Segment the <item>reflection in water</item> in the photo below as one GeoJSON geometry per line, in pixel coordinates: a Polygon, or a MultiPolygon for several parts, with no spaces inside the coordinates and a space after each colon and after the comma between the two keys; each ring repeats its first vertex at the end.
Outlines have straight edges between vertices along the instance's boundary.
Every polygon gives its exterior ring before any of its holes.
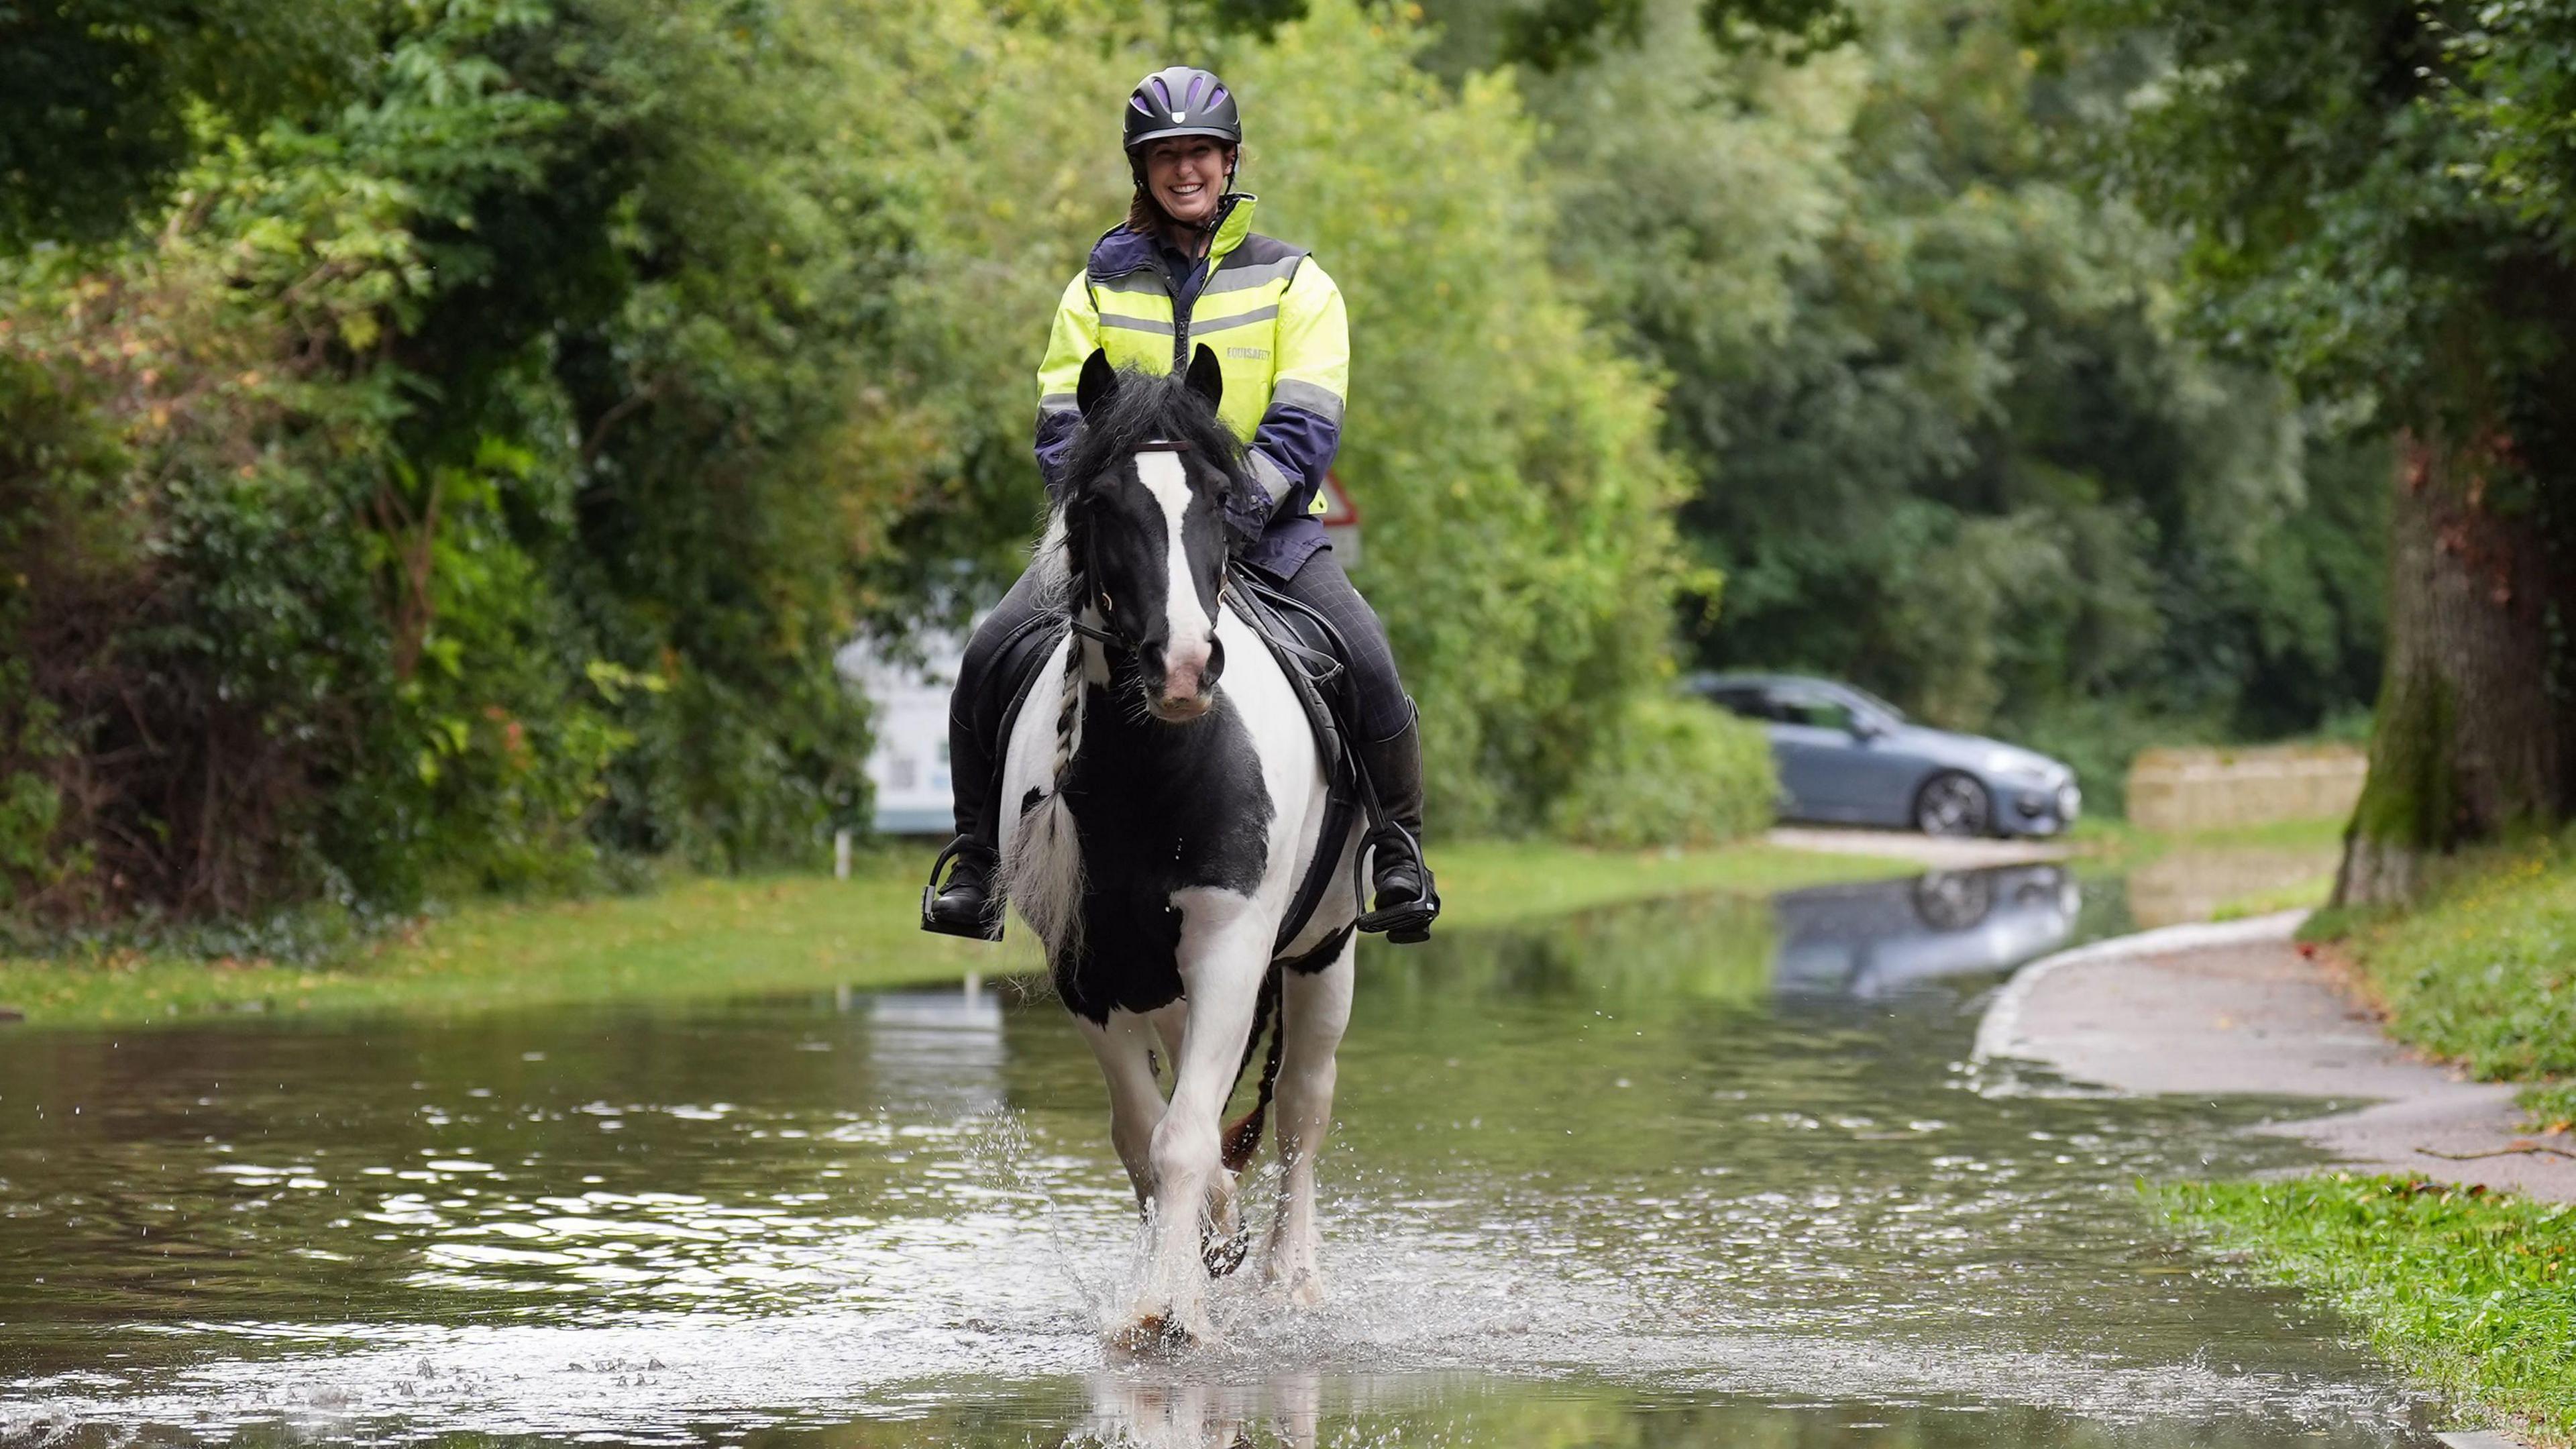
{"type": "MultiPolygon", "coordinates": [[[[1549,1383],[1470,1375],[1323,1378],[1296,1374],[1231,1381],[1097,1377],[1090,1385],[1090,1414],[1062,1430],[1061,1408],[1050,1399],[1031,1394],[961,1409],[937,1405],[904,1422],[866,1421],[756,1435],[753,1443],[816,1449],[922,1443],[994,1447],[1058,1443],[1072,1449],[1299,1449],[1346,1445],[1630,1446],[1634,1449],[1699,1449],[1711,1445],[1775,1449],[1851,1444],[1880,1449],[1974,1449],[2049,1444],[2161,1449],[2229,1449],[2276,1442],[2259,1422],[2227,1418],[2150,1418],[2116,1428],[2074,1423],[2060,1410],[1933,1394],[1915,1402],[1836,1403],[1792,1388],[1753,1400],[1633,1389],[1613,1382],[1549,1383]]],[[[2388,1444],[2389,1437],[2371,1427],[2344,1421],[2299,1431],[2300,1449],[2355,1449],[2388,1444]]]]}
{"type": "Polygon", "coordinates": [[[1322,1418],[1322,1378],[1309,1372],[1262,1381],[1220,1383],[1164,1379],[1134,1380],[1103,1373],[1092,1382],[1093,1409],[1088,1421],[1067,1440],[1148,1449],[1201,1449],[1206,1446],[1266,1443],[1308,1449],[1315,1445],[1322,1418]]]}
{"type": "Polygon", "coordinates": [[[2201,1276],[2141,1216],[2135,1177],[2262,1165],[2296,1149],[2225,1135],[2255,1109],[1977,1090],[1964,1058],[1985,971],[2068,931],[2065,877],[2026,868],[1868,892],[1666,902],[1364,956],[1326,1181],[1328,1310],[1287,1314],[1245,1276],[1217,1296],[1226,1345],[1175,1364],[1109,1361],[1096,1332],[1135,1235],[1134,1203],[1108,1147],[1098,1071],[1055,1005],[1005,990],[552,1010],[463,1022],[229,1023],[137,1034],[26,1033],[0,1059],[0,1261],[29,1266],[0,1276],[0,1438],[399,1441],[481,1436],[633,1443],[1601,1444],[2382,1445],[2411,1441],[2414,1400],[2294,1297],[2201,1276]]]}
{"type": "Polygon", "coordinates": [[[2308,904],[2323,904],[2341,856],[2338,843],[2329,841],[2306,847],[2232,846],[2187,846],[2169,850],[2136,866],[2127,882],[2131,909],[2142,928],[2209,919],[2221,906],[2250,897],[2286,895],[2280,906],[2292,905],[2303,893],[2308,904]]]}
{"type": "Polygon", "coordinates": [[[940,1120],[991,1113],[1005,1108],[1003,1014],[1000,999],[972,981],[962,990],[881,993],[866,997],[871,1028],[866,1037],[880,1103],[940,1120]]]}
{"type": "Polygon", "coordinates": [[[1780,943],[1772,966],[1780,990],[1874,997],[1940,977],[2001,971],[2057,949],[2074,935],[2082,899],[2076,882],[2064,866],[2028,864],[1987,869],[1931,873],[1912,879],[1834,885],[1784,893],[1773,900],[1780,943]]]}

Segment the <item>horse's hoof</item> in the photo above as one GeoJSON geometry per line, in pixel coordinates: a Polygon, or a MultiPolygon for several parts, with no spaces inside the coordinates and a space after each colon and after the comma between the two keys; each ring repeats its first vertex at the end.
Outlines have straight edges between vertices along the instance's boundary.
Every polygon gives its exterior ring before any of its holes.
{"type": "Polygon", "coordinates": [[[1226,1277],[1236,1271],[1248,1257],[1251,1246],[1251,1233],[1240,1229],[1228,1235],[1210,1234],[1203,1238],[1202,1257],[1207,1270],[1212,1277],[1226,1277]]]}
{"type": "Polygon", "coordinates": [[[1213,1324],[1204,1314],[1184,1315],[1153,1311],[1140,1314],[1128,1324],[1109,1335],[1108,1346],[1115,1351],[1139,1358],[1170,1357],[1214,1342],[1216,1338],[1213,1324]]]}
{"type": "Polygon", "coordinates": [[[1300,1309],[1315,1309],[1324,1306],[1327,1296],[1320,1275],[1312,1270],[1299,1270],[1290,1274],[1272,1276],[1268,1286],[1270,1294],[1289,1307],[1300,1309]]]}
{"type": "Polygon", "coordinates": [[[1140,1316],[1108,1335],[1107,1344],[1111,1349],[1131,1356],[1144,1357],[1162,1356],[1186,1345],[1174,1342],[1178,1334],[1177,1326],[1167,1317],[1157,1312],[1140,1316]]]}

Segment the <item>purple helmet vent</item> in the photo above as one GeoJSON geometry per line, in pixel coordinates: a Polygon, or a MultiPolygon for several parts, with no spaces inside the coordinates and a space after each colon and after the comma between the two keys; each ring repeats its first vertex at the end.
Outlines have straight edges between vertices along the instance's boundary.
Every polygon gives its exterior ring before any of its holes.
{"type": "Polygon", "coordinates": [[[1193,76],[1189,83],[1185,99],[1187,106],[1194,109],[1198,106],[1201,92],[1207,79],[1203,76],[1193,76]]]}
{"type": "Polygon", "coordinates": [[[1131,93],[1130,104],[1138,113],[1150,116],[1152,112],[1145,99],[1141,89],[1135,93],[1131,93]]]}
{"type": "Polygon", "coordinates": [[[1175,109],[1168,89],[1161,77],[1157,76],[1148,81],[1166,113],[1175,109]]]}

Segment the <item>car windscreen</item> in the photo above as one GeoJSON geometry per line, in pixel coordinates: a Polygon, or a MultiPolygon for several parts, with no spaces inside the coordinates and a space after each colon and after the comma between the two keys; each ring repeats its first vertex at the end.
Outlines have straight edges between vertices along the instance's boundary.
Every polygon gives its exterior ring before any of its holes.
{"type": "Polygon", "coordinates": [[[1705,697],[1712,703],[1736,715],[1747,719],[1760,720],[1771,718],[1760,691],[1721,687],[1708,690],[1705,697]]]}
{"type": "Polygon", "coordinates": [[[1860,687],[1847,685],[1843,686],[1850,694],[1886,716],[1893,723],[1908,723],[1909,719],[1905,712],[1887,701],[1860,687]]]}
{"type": "Polygon", "coordinates": [[[1854,715],[1853,707],[1846,701],[1819,693],[1777,691],[1770,694],[1767,704],[1768,717],[1778,721],[1824,729],[1851,731],[1854,715]]]}

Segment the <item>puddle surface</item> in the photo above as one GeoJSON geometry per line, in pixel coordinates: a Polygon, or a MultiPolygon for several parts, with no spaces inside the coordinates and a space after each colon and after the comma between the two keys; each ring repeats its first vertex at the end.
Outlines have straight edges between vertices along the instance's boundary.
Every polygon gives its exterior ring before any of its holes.
{"type": "Polygon", "coordinates": [[[2286,1294],[2198,1270],[2138,1206],[2135,1179],[2250,1168],[2294,1149],[2230,1136],[2261,1104],[2143,1103],[1982,1080],[1964,1064],[1980,1004],[2010,964],[2121,922],[2120,896],[2040,865],[1913,882],[1622,908],[1522,932],[1448,935],[1425,949],[1366,949],[1326,1175],[1328,1310],[1289,1316],[1244,1284],[1219,1294],[1228,1345],[1170,1365],[1107,1360],[1095,1327],[1126,1271],[1133,1200],[1108,1147],[1098,1071],[1053,1002],[953,991],[564,1010],[442,1023],[245,1021],[134,1034],[17,1033],[0,1067],[0,1437],[75,1442],[514,1440],[656,1444],[1393,1444],[2414,1445],[2424,1410],[2327,1315],[2286,1294]]]}

